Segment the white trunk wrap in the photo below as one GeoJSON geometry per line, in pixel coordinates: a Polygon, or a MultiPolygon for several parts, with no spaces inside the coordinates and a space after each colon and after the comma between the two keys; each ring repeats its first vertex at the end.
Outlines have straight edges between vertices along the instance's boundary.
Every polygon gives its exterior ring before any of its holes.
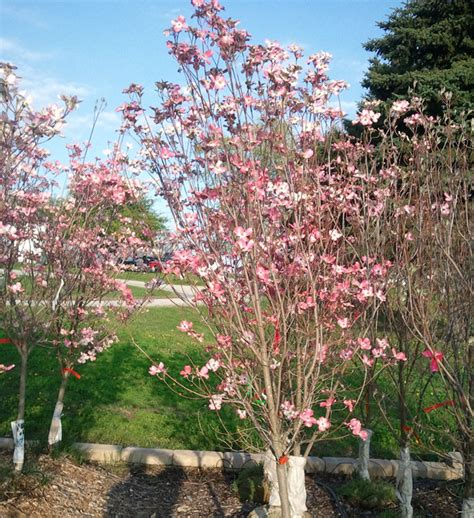
{"type": "Polygon", "coordinates": [[[53,415],[49,432],[48,440],[48,444],[51,445],[62,441],[62,429],[61,418],[63,407],[63,402],[57,402],[55,408],[53,415]]]}
{"type": "Polygon", "coordinates": [[[367,434],[367,438],[364,442],[362,439],[359,439],[359,452],[357,464],[357,472],[360,478],[364,480],[370,481],[369,467],[370,453],[370,443],[372,434],[372,430],[366,429],[367,434]]]}
{"type": "Polygon", "coordinates": [[[461,518],[474,518],[474,498],[468,498],[463,500],[461,515],[461,518]]]}
{"type": "Polygon", "coordinates": [[[306,457],[290,456],[288,463],[288,489],[291,513],[292,518],[301,518],[307,510],[306,503],[305,472],[306,457]]]}
{"type": "Polygon", "coordinates": [[[266,450],[264,458],[264,475],[270,487],[270,491],[269,504],[272,507],[281,507],[281,502],[279,492],[279,488],[276,469],[276,461],[274,456],[271,450],[266,450]]]}
{"type": "Polygon", "coordinates": [[[11,426],[12,430],[14,445],[13,462],[18,470],[21,470],[24,462],[24,421],[23,419],[11,422],[11,426]]]}
{"type": "Polygon", "coordinates": [[[397,497],[400,503],[401,518],[413,518],[413,508],[411,504],[413,491],[413,483],[410,452],[409,447],[405,447],[400,449],[400,458],[396,482],[396,490],[397,497]]]}
{"type": "MultiPolygon", "coordinates": [[[[287,465],[287,476],[288,492],[291,514],[291,518],[301,518],[307,510],[306,503],[305,472],[304,470],[306,462],[306,457],[290,456],[287,465]]],[[[275,457],[268,449],[264,457],[264,474],[270,486],[270,490],[269,507],[281,507],[281,502],[279,492],[279,488],[276,471],[277,467],[275,457]]]]}

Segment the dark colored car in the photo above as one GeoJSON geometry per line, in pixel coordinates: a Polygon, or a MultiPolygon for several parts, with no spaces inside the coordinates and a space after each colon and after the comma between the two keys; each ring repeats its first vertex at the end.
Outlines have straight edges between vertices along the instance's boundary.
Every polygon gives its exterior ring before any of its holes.
{"type": "Polygon", "coordinates": [[[172,254],[165,254],[159,259],[155,258],[154,260],[150,261],[147,265],[150,270],[154,272],[162,272],[164,264],[172,258],[172,254]]]}

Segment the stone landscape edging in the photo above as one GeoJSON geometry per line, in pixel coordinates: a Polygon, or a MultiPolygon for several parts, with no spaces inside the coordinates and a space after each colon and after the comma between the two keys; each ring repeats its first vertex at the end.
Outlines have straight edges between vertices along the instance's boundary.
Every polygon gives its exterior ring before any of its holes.
{"type": "MultiPolygon", "coordinates": [[[[164,466],[208,468],[220,468],[238,470],[250,465],[263,462],[263,454],[255,453],[157,449],[158,448],[124,447],[116,445],[89,443],[74,443],[73,446],[86,460],[103,463],[114,463],[123,462],[131,464],[138,464],[164,466]]],[[[456,480],[463,477],[462,464],[454,461],[451,465],[441,462],[411,461],[413,477],[437,480],[456,480]]],[[[355,471],[356,459],[348,457],[308,457],[305,469],[307,473],[320,473],[350,475],[355,471]]],[[[370,459],[369,466],[370,475],[377,478],[387,478],[396,477],[398,470],[398,460],[370,459]]],[[[7,438],[0,438],[0,449],[13,449],[13,439],[7,438]]]]}

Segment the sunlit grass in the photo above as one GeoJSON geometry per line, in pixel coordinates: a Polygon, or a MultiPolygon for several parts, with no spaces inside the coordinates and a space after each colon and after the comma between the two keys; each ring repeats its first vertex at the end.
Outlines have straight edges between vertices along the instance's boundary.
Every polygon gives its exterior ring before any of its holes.
{"type": "MultiPolygon", "coordinates": [[[[65,443],[80,441],[179,449],[228,449],[230,445],[242,448],[243,444],[231,440],[229,445],[220,441],[219,419],[216,414],[208,409],[206,400],[182,398],[157,378],[147,374],[151,362],[133,345],[134,341],[150,355],[155,362],[163,361],[170,372],[177,374],[190,359],[199,366],[207,360],[203,347],[175,328],[181,320],[193,320],[196,331],[206,333],[206,339],[210,344],[211,336],[199,322],[198,315],[189,309],[178,307],[149,308],[128,323],[117,328],[120,342],[97,357],[97,361],[76,366],[81,379],[71,377],[66,394],[63,418],[63,437],[65,443]]],[[[27,389],[26,434],[28,439],[46,440],[60,380],[60,374],[53,350],[34,349],[30,357],[27,389]]],[[[453,424],[446,420],[445,408],[427,415],[425,419],[432,429],[440,432],[422,432],[413,444],[413,453],[426,455],[432,448],[447,451],[452,447],[444,431],[454,431],[453,424]]],[[[0,376],[0,436],[11,436],[10,422],[16,418],[19,368],[0,376]]],[[[387,422],[381,417],[375,399],[372,403],[373,421],[372,457],[394,458],[398,457],[398,443],[387,422]]],[[[358,440],[347,432],[346,437],[317,442],[312,453],[319,456],[357,456],[358,440]]],[[[20,364],[16,350],[9,344],[0,344],[0,362],[20,364]]],[[[396,394],[385,400],[388,422],[397,427],[397,411],[396,394]]],[[[232,408],[225,407],[221,417],[231,430],[244,423],[236,419],[232,408]]],[[[387,378],[378,378],[376,397],[391,390],[387,378]]],[[[439,392],[428,394],[428,404],[437,402],[444,396],[439,392]]],[[[347,380],[347,384],[358,385],[359,375],[355,372],[347,380]]]]}
{"type": "MultiPolygon", "coordinates": [[[[197,321],[196,316],[190,309],[174,308],[153,308],[141,314],[118,331],[120,342],[99,356],[96,361],[77,366],[76,370],[81,376],[81,380],[71,376],[67,389],[63,417],[63,437],[66,442],[80,441],[181,449],[223,449],[215,431],[219,421],[215,413],[208,411],[206,399],[193,400],[181,397],[155,377],[148,375],[150,361],[133,345],[132,338],[157,362],[163,361],[169,370],[178,374],[184,364],[189,363],[189,357],[198,364],[206,361],[200,350],[190,338],[175,328],[184,319],[196,321],[195,327],[198,332],[206,331],[197,321]]],[[[28,439],[46,440],[60,380],[59,370],[52,350],[34,349],[30,357],[25,422],[26,435],[28,439]]],[[[7,375],[0,376],[0,436],[11,436],[10,421],[15,420],[19,377],[19,370],[15,369],[7,375]]],[[[1,363],[19,363],[18,355],[12,346],[1,344],[1,363]]],[[[226,420],[230,423],[235,419],[226,411],[226,420]]]]}

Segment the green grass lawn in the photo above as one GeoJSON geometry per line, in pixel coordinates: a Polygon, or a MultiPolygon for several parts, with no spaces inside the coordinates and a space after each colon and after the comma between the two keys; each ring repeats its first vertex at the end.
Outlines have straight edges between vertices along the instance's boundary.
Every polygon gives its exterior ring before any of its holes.
{"type": "MultiPolygon", "coordinates": [[[[188,354],[198,363],[200,354],[192,340],[175,328],[182,319],[198,319],[188,308],[152,308],[141,314],[119,331],[120,342],[99,356],[96,361],[76,366],[81,380],[71,377],[67,388],[63,418],[63,438],[65,443],[77,441],[119,444],[178,449],[227,449],[218,440],[216,431],[219,421],[215,413],[208,410],[206,401],[182,398],[158,379],[147,374],[151,362],[132,344],[131,336],[158,362],[163,361],[169,369],[177,374],[188,361],[188,354]]],[[[30,357],[27,391],[27,406],[25,420],[25,431],[28,439],[46,440],[60,380],[59,373],[52,352],[42,349],[35,349],[30,357]]],[[[10,422],[15,418],[16,413],[19,370],[15,369],[7,375],[0,375],[0,436],[11,436],[10,422]]],[[[10,345],[1,344],[1,363],[20,363],[15,349],[10,345]]],[[[230,426],[234,420],[230,414],[225,417],[230,426]]],[[[204,332],[203,328],[195,323],[196,330],[204,332]]]]}
{"type": "MultiPolygon", "coordinates": [[[[159,289],[155,289],[151,292],[145,288],[133,286],[129,286],[129,287],[135,299],[141,299],[146,296],[150,296],[152,298],[168,298],[173,297],[174,294],[171,292],[159,289]]],[[[120,297],[119,292],[113,292],[104,297],[107,299],[115,299],[120,297]]]]}
{"type": "MultiPolygon", "coordinates": [[[[67,388],[63,418],[63,436],[65,445],[75,441],[106,443],[177,449],[217,449],[242,448],[243,444],[231,439],[227,445],[221,441],[222,433],[216,413],[207,409],[207,401],[182,398],[158,379],[148,374],[149,360],[133,345],[132,338],[157,362],[163,361],[170,371],[177,374],[188,361],[188,355],[198,364],[202,364],[205,359],[199,345],[175,328],[181,320],[193,320],[198,332],[206,332],[199,323],[197,315],[187,308],[171,307],[167,308],[152,308],[138,315],[126,325],[118,329],[120,342],[99,356],[96,361],[77,366],[81,380],[71,377],[67,388]]],[[[30,357],[27,390],[26,437],[46,441],[60,380],[57,364],[52,351],[36,348],[30,357]]],[[[19,368],[0,376],[0,436],[11,436],[10,422],[16,417],[19,368]]],[[[421,435],[419,444],[414,444],[413,453],[426,456],[429,449],[449,450],[451,446],[448,439],[450,426],[446,426],[442,410],[429,414],[430,424],[440,432],[421,435]]],[[[386,422],[374,409],[372,456],[391,458],[398,457],[398,445],[386,422]]],[[[313,453],[319,456],[357,456],[358,441],[347,433],[345,437],[317,443],[313,453]]],[[[5,364],[20,363],[15,349],[9,344],[0,344],[0,361],[5,364]]],[[[230,408],[224,407],[221,417],[231,431],[247,422],[238,420],[230,408]]],[[[389,419],[396,426],[396,397],[386,403],[389,419]]],[[[440,394],[432,394],[432,402],[439,402],[440,394]]],[[[380,378],[379,387],[388,381],[380,378]]]]}
{"type": "MultiPolygon", "coordinates": [[[[172,292],[156,288],[151,292],[146,287],[129,286],[130,290],[131,290],[134,297],[138,299],[144,298],[146,296],[150,296],[154,298],[166,298],[173,297],[174,294],[172,292]]],[[[26,293],[31,293],[31,283],[30,278],[22,276],[24,277],[20,277],[21,282],[26,293]]],[[[104,299],[115,299],[120,297],[119,292],[115,291],[116,292],[111,292],[105,295],[104,299]]],[[[150,280],[149,278],[138,279],[146,282],[150,280]]],[[[142,275],[150,275],[148,274],[134,274],[135,276],[142,275]]],[[[36,294],[36,298],[40,296],[40,294],[36,294]]]]}
{"type": "Polygon", "coordinates": [[[152,280],[156,278],[159,274],[148,272],[139,272],[125,271],[117,274],[117,278],[128,280],[134,280],[138,281],[147,282],[152,280]]]}

